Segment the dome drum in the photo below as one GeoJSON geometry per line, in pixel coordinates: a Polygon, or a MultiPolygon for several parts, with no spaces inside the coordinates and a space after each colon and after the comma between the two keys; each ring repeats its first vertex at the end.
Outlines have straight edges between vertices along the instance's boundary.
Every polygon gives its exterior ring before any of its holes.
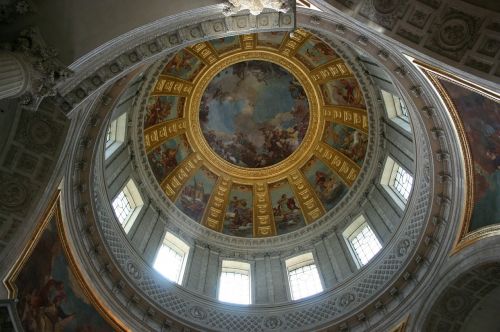
{"type": "MultiPolygon", "coordinates": [[[[417,286],[401,280],[404,271],[410,271],[420,278],[424,278],[427,267],[419,263],[424,259],[433,259],[435,252],[427,257],[428,247],[421,240],[425,234],[432,235],[437,226],[425,223],[432,214],[444,219],[456,212],[451,203],[443,213],[444,205],[433,204],[438,193],[432,190],[434,177],[445,165],[435,165],[430,153],[442,147],[437,142],[429,139],[427,134],[438,119],[421,117],[418,110],[428,103],[434,104],[435,100],[423,96],[403,95],[410,110],[412,122],[411,132],[415,145],[415,159],[406,161],[403,150],[394,156],[397,162],[414,175],[415,183],[406,205],[402,210],[388,201],[388,196],[379,182],[388,151],[397,149],[388,141],[396,131],[379,118],[383,115],[383,106],[372,102],[378,94],[367,78],[359,78],[359,92],[348,95],[347,100],[353,102],[361,100],[366,104],[366,121],[356,124],[339,123],[366,136],[368,146],[358,161],[351,155],[351,169],[357,166],[357,179],[349,183],[340,170],[326,163],[335,156],[324,154],[338,148],[325,139],[326,123],[347,120],[335,114],[363,114],[360,105],[324,105],[339,98],[326,100],[325,93],[335,91],[335,87],[320,88],[328,83],[311,75],[302,81],[297,73],[315,71],[303,63],[299,71],[289,70],[303,88],[308,99],[310,116],[307,130],[298,146],[308,148],[303,151],[294,152],[273,164],[260,163],[258,168],[239,164],[237,158],[219,154],[209,143],[198,118],[192,112],[203,103],[203,91],[209,91],[215,76],[234,64],[229,64],[214,72],[200,88],[196,102],[188,99],[198,86],[185,78],[173,77],[171,85],[179,89],[168,96],[176,99],[164,101],[162,96],[151,94],[158,87],[156,79],[163,76],[170,63],[175,56],[151,67],[139,96],[144,100],[135,100],[137,112],[132,120],[132,144],[125,150],[134,151],[130,171],[145,202],[140,224],[146,226],[144,216],[154,217],[148,226],[154,236],[139,238],[144,229],[126,234],[114,217],[105,186],[110,179],[105,178],[103,150],[104,125],[100,127],[101,139],[97,151],[76,148],[70,158],[95,160],[91,167],[78,172],[74,165],[69,166],[79,180],[84,182],[93,173],[91,191],[83,193],[68,193],[67,197],[93,209],[82,209],[82,215],[73,221],[82,229],[89,225],[88,240],[76,241],[75,245],[88,252],[102,240],[106,247],[84,259],[104,293],[116,289],[114,301],[136,307],[137,313],[151,312],[150,328],[159,328],[166,321],[175,326],[178,321],[195,328],[230,329],[249,317],[255,319],[258,330],[267,330],[290,323],[285,316],[301,320],[301,312],[307,307],[313,318],[306,328],[319,328],[337,324],[349,317],[349,324],[357,324],[352,319],[354,311],[373,315],[373,302],[379,297],[392,311],[401,290],[417,286]],[[210,180],[218,192],[228,192],[229,184],[238,183],[241,196],[246,192],[255,200],[263,192],[271,198],[270,191],[279,189],[284,179],[292,187],[294,173],[248,181],[247,177],[221,170],[235,169],[242,174],[250,174],[282,165],[293,159],[294,153],[302,155],[290,168],[304,177],[309,185],[315,184],[317,173],[309,180],[304,169],[311,161],[325,164],[346,188],[345,196],[329,207],[317,196],[317,203],[323,206],[324,214],[305,222],[302,227],[280,234],[278,225],[268,236],[260,237],[253,226],[250,237],[224,233],[224,220],[219,219],[215,227],[210,227],[204,213],[198,214],[198,219],[188,214],[179,199],[189,183],[193,183],[191,194],[211,205],[217,196],[198,195],[210,180]],[[257,277],[253,282],[259,289],[255,304],[245,308],[234,307],[215,301],[217,267],[223,257],[247,261],[277,283],[271,286],[257,277]],[[151,267],[155,252],[150,243],[161,241],[160,233],[166,229],[175,233],[193,249],[191,267],[207,267],[197,278],[193,272],[187,278],[187,284],[179,286],[162,279],[151,267]],[[276,270],[289,256],[312,251],[321,268],[332,267],[320,273],[326,290],[314,298],[295,302],[289,300],[283,273],[276,270]],[[332,255],[347,248],[341,233],[357,215],[365,215],[369,219],[378,218],[374,228],[384,245],[381,253],[366,266],[358,269],[349,255],[332,262],[332,255]],[[167,140],[176,140],[170,148],[173,153],[187,152],[172,169],[178,180],[182,164],[194,165],[184,169],[182,183],[171,200],[162,182],[170,177],[164,169],[155,171],[149,154],[161,145],[151,148],[151,131],[166,123],[170,125],[163,130],[174,134],[167,140]],[[160,109],[169,102],[171,113],[181,115],[176,118],[168,118],[160,122],[149,121],[159,99],[160,109]],[[315,102],[324,119],[318,129],[310,129],[315,102]],[[225,325],[207,325],[210,317],[225,315],[225,325]],[[99,274],[107,266],[112,273],[99,274]],[[307,145],[309,137],[316,144],[307,145]],[[125,294],[136,294],[130,300],[125,294]],[[239,187],[252,186],[247,191],[239,187]],[[394,215],[400,219],[392,223],[394,215]],[[119,281],[122,273],[126,281],[119,281]],[[308,83],[314,87],[308,91],[308,83]]],[[[355,77],[364,70],[353,60],[355,52],[347,47],[341,46],[333,50],[355,77]]],[[[412,87],[417,84],[427,90],[426,83],[412,77],[391,77],[401,87],[412,87]]],[[[106,118],[108,110],[98,106],[87,110],[87,117],[106,118]]],[[[276,226],[276,219],[273,208],[281,206],[268,199],[263,216],[271,216],[276,226]]],[[[82,128],[82,134],[97,137],[97,129],[82,128]]],[[[221,98],[214,105],[219,107],[232,101],[221,98]]],[[[286,325],[290,330],[300,330],[306,326],[286,325]]],[[[73,188],[73,179],[66,179],[65,188],[73,188]]],[[[247,75],[259,77],[260,69],[247,75]]],[[[340,38],[334,33],[328,33],[330,39],[340,38]]],[[[402,64],[391,61],[387,68],[402,64]]],[[[196,54],[195,45],[190,47],[191,55],[196,54]]],[[[253,211],[252,222],[260,219],[253,211]]],[[[402,57],[394,55],[396,60],[406,63],[402,57]]],[[[196,76],[196,68],[192,66],[194,71],[185,74],[196,76]]],[[[293,187],[287,192],[297,197],[293,187]]],[[[296,199],[296,206],[307,206],[296,199]]],[[[112,306],[121,313],[120,305],[112,306]]],[[[202,64],[208,68],[210,59],[202,64]]],[[[285,200],[282,208],[288,207],[285,200]]]]}

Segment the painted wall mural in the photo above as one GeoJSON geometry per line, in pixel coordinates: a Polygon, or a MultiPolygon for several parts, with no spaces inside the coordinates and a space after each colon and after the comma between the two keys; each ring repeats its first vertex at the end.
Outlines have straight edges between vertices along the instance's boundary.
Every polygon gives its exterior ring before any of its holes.
{"type": "Polygon", "coordinates": [[[76,277],[71,270],[63,249],[61,240],[57,231],[56,218],[53,217],[43,231],[33,251],[20,272],[15,282],[18,292],[19,303],[17,308],[25,332],[64,331],[88,332],[92,331],[101,332],[114,330],[98,313],[80,286],[76,277]]]}
{"type": "Polygon", "coordinates": [[[320,66],[339,58],[335,51],[316,36],[311,36],[298,50],[296,56],[300,59],[306,64],[309,69],[313,69],[320,66]]]}
{"type": "Polygon", "coordinates": [[[328,82],[322,85],[322,89],[325,100],[325,103],[332,105],[341,105],[357,107],[361,108],[365,108],[365,104],[361,90],[355,78],[344,78],[328,82]]]}
{"type": "Polygon", "coordinates": [[[217,176],[204,167],[200,168],[191,179],[190,178],[182,190],[181,193],[177,199],[176,204],[183,212],[194,220],[200,222],[217,179],[217,176]]]}
{"type": "Polygon", "coordinates": [[[200,108],[200,122],[203,133],[210,147],[221,157],[227,161],[239,166],[253,168],[270,166],[284,160],[296,150],[304,137],[308,127],[309,119],[309,108],[305,92],[296,79],[287,71],[283,68],[270,62],[258,61],[244,61],[230,66],[215,76],[205,91],[200,108]]]}
{"type": "Polygon", "coordinates": [[[165,142],[151,152],[148,156],[149,162],[156,179],[160,182],[184,160],[191,151],[187,139],[183,136],[177,136],[165,142]]]}
{"type": "Polygon", "coordinates": [[[273,208],[273,213],[278,235],[285,234],[293,231],[305,226],[304,216],[301,210],[290,186],[288,182],[285,180],[269,185],[269,191],[273,208]]]}
{"type": "Polygon", "coordinates": [[[500,223],[500,107],[500,103],[445,79],[439,79],[439,81],[451,98],[462,121],[469,145],[472,158],[474,177],[474,205],[469,230],[472,231],[484,226],[500,223]]]}
{"type": "Polygon", "coordinates": [[[148,99],[147,106],[147,111],[145,117],[145,126],[149,127],[159,123],[174,119],[182,116],[184,104],[184,98],[176,96],[153,96],[148,99]]]}
{"type": "Polygon", "coordinates": [[[232,51],[238,49],[240,46],[240,41],[238,36],[230,36],[228,37],[220,38],[212,40],[211,44],[216,51],[220,54],[232,51]]]}
{"type": "Polygon", "coordinates": [[[283,38],[286,32],[269,32],[264,33],[258,33],[257,36],[257,40],[259,45],[277,48],[279,48],[283,40],[283,38]]]}
{"type": "Polygon", "coordinates": [[[188,81],[195,77],[201,70],[204,66],[203,62],[193,54],[187,50],[184,49],[174,55],[174,56],[167,64],[162,73],[162,74],[169,75],[183,79],[188,81]]]}
{"type": "Polygon", "coordinates": [[[368,139],[367,135],[359,130],[343,125],[331,122],[327,124],[324,134],[323,141],[339,151],[361,166],[364,160],[368,143],[368,139]]]}
{"type": "Polygon", "coordinates": [[[302,171],[306,177],[326,209],[326,210],[330,210],[337,204],[347,191],[347,187],[337,175],[326,165],[314,156],[304,167],[302,171]]]}
{"type": "Polygon", "coordinates": [[[223,228],[223,233],[230,235],[245,237],[251,237],[253,233],[253,188],[250,186],[239,185],[235,184],[231,189],[229,196],[229,202],[227,206],[223,228]]]}
{"type": "Polygon", "coordinates": [[[366,106],[359,83],[346,63],[330,45],[309,32],[300,29],[291,34],[287,32],[270,32],[220,38],[200,43],[179,51],[169,61],[154,83],[143,112],[143,129],[147,159],[157,183],[165,194],[186,217],[214,231],[237,237],[258,237],[282,235],[295,231],[315,221],[339,203],[355,181],[346,174],[359,174],[369,145],[367,132],[370,128],[357,129],[346,124],[343,117],[359,117],[360,109],[365,113],[366,106]],[[354,172],[344,172],[322,159],[328,153],[342,152],[354,172]],[[318,80],[321,70],[330,66],[339,70],[340,76],[326,76],[318,80]],[[296,193],[304,189],[304,180],[311,196],[307,202],[296,193]],[[342,119],[331,116],[337,106],[350,106],[342,109],[342,119]],[[302,211],[306,208],[321,212],[302,211]]]}

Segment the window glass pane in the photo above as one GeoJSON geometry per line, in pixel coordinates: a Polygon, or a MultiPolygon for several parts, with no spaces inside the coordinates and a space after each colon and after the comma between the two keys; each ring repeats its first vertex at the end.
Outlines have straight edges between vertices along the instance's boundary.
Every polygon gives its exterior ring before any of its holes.
{"type": "Polygon", "coordinates": [[[350,241],[360,264],[364,265],[370,261],[381,249],[381,245],[373,232],[369,226],[365,223],[357,230],[351,238],[350,241]]]}
{"type": "Polygon", "coordinates": [[[131,214],[133,210],[133,209],[129,201],[123,191],[122,190],[114,200],[112,204],[115,214],[121,225],[122,223],[122,226],[131,214]]]}
{"type": "Polygon", "coordinates": [[[412,186],[413,180],[412,176],[402,168],[400,166],[396,166],[398,167],[397,171],[395,175],[393,186],[396,191],[406,200],[408,199],[412,186]]]}
{"type": "Polygon", "coordinates": [[[289,281],[292,298],[293,300],[297,300],[306,297],[319,293],[323,290],[315,264],[312,264],[304,266],[289,271],[289,281]]]}
{"type": "Polygon", "coordinates": [[[409,117],[408,110],[405,104],[400,97],[399,99],[398,97],[399,101],[401,114],[401,116],[408,118],[409,117]]]}
{"type": "Polygon", "coordinates": [[[168,246],[163,244],[159,250],[156,259],[154,263],[154,268],[164,276],[173,282],[180,283],[180,275],[182,268],[184,259],[184,255],[180,254],[168,246]]]}
{"type": "Polygon", "coordinates": [[[243,273],[224,271],[223,269],[220,279],[219,294],[218,298],[221,301],[239,304],[250,304],[250,282],[248,274],[243,273]]]}
{"type": "Polygon", "coordinates": [[[109,143],[111,140],[112,133],[111,126],[112,125],[108,126],[106,134],[106,143],[109,143]]]}

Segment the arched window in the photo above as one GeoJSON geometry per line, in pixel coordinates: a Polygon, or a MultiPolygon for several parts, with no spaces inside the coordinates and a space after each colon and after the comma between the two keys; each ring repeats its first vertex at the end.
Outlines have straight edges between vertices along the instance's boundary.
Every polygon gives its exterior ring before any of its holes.
{"type": "Polygon", "coordinates": [[[183,277],[189,250],[189,246],[184,242],[170,232],[167,232],[159,249],[153,267],[159,272],[168,279],[178,284],[182,284],[183,277]]]}
{"type": "Polygon", "coordinates": [[[293,301],[316,294],[324,290],[319,275],[312,253],[304,253],[306,254],[299,255],[286,260],[286,265],[291,297],[293,301]]]}
{"type": "Polygon", "coordinates": [[[129,232],[143,205],[143,202],[138,190],[133,180],[131,178],[122,189],[115,197],[112,202],[112,206],[116,217],[124,229],[127,234],[129,232]]]}
{"type": "Polygon", "coordinates": [[[226,260],[222,260],[222,267],[219,281],[218,298],[220,301],[238,304],[251,304],[251,286],[250,279],[251,281],[250,264],[245,262],[226,260]]]}
{"type": "Polygon", "coordinates": [[[377,237],[363,216],[360,216],[352,222],[343,233],[344,238],[345,238],[350,248],[350,250],[358,266],[361,267],[368,263],[382,248],[381,244],[377,237]]]}

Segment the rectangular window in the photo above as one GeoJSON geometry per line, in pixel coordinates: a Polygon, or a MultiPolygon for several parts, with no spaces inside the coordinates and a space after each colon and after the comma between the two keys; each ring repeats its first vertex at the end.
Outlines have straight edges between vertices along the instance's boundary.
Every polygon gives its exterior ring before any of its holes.
{"type": "Polygon", "coordinates": [[[302,255],[291,258],[286,261],[287,271],[291,296],[292,300],[296,300],[316,294],[324,290],[323,289],[317,268],[316,267],[312,253],[307,253],[302,255]]]}
{"type": "Polygon", "coordinates": [[[111,122],[106,130],[105,145],[105,159],[108,159],[123,143],[125,141],[126,131],[127,114],[125,113],[116,119],[111,122]]]}
{"type": "Polygon", "coordinates": [[[171,281],[175,282],[178,284],[182,284],[183,277],[189,250],[189,246],[170,232],[167,232],[163,242],[158,251],[153,267],[164,276],[171,281]]]}
{"type": "Polygon", "coordinates": [[[238,304],[251,304],[250,271],[250,264],[242,262],[224,260],[222,263],[222,268],[219,283],[219,287],[218,298],[220,301],[238,304]]]}
{"type": "Polygon", "coordinates": [[[408,131],[412,131],[409,123],[409,116],[407,107],[403,100],[399,97],[395,95],[384,90],[381,90],[382,98],[384,102],[385,107],[388,118],[401,127],[408,131]]]}
{"type": "Polygon", "coordinates": [[[112,204],[117,218],[122,226],[132,213],[133,209],[131,203],[127,197],[126,196],[123,190],[122,190],[114,200],[112,204]]]}
{"type": "Polygon", "coordinates": [[[143,205],[143,201],[135,184],[131,178],[122,189],[115,197],[112,202],[112,206],[116,217],[124,229],[127,234],[131,228],[141,209],[143,205]]]}
{"type": "Polygon", "coordinates": [[[393,181],[392,185],[397,192],[407,201],[408,198],[412,188],[413,181],[413,177],[401,167],[399,165],[395,164],[397,167],[395,171],[394,181],[393,181]]]}
{"type": "Polygon", "coordinates": [[[376,236],[367,223],[365,222],[348,238],[354,251],[357,259],[360,265],[363,266],[369,262],[380,250],[382,247],[376,236]]]}
{"type": "Polygon", "coordinates": [[[406,204],[412,189],[413,182],[413,178],[411,174],[403,168],[396,162],[392,158],[388,156],[386,160],[384,168],[381,179],[381,185],[385,188],[388,193],[398,205],[402,210],[406,204]]]}

